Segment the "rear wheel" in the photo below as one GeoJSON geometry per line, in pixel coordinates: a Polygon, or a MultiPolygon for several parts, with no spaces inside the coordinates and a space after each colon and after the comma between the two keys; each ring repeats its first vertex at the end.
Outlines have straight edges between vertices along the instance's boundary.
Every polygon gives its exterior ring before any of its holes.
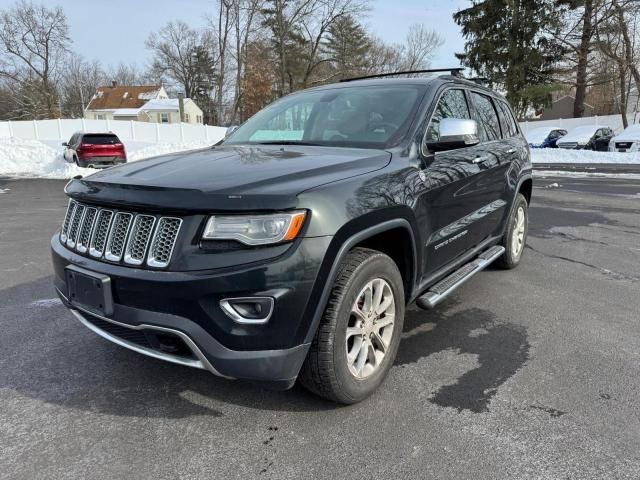
{"type": "Polygon", "coordinates": [[[341,264],[325,311],[300,375],[301,383],[309,390],[327,399],[341,403],[349,404],[361,401],[375,391],[385,378],[395,359],[402,331],[404,312],[404,289],[401,274],[391,258],[374,250],[356,248],[348,254],[341,264]]]}
{"type": "Polygon", "coordinates": [[[501,244],[505,249],[505,253],[495,262],[498,267],[505,269],[513,269],[519,264],[526,244],[528,229],[528,204],[525,197],[518,192],[508,222],[508,227],[501,244]]]}

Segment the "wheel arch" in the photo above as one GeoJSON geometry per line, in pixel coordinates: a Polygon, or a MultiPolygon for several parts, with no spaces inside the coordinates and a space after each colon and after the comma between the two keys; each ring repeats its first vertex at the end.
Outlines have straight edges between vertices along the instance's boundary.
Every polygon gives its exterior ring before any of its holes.
{"type": "Polygon", "coordinates": [[[339,246],[336,254],[329,261],[329,270],[324,280],[319,277],[317,281],[324,284],[312,315],[312,319],[304,338],[305,343],[310,342],[314,336],[327,303],[339,266],[348,252],[357,247],[373,248],[390,256],[396,263],[402,274],[407,299],[411,297],[411,292],[416,283],[418,260],[419,256],[412,221],[403,217],[395,217],[364,227],[355,232],[350,232],[346,238],[341,235],[342,230],[352,230],[347,226],[343,227],[334,238],[334,242],[339,246]],[[410,246],[410,257],[403,249],[410,246]],[[390,245],[386,245],[390,239],[390,245]]]}

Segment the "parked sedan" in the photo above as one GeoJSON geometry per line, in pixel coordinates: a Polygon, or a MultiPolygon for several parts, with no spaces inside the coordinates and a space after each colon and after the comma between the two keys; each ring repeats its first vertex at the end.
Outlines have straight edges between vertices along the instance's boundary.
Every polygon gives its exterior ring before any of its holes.
{"type": "Polygon", "coordinates": [[[579,149],[601,151],[608,151],[610,140],[614,137],[614,133],[611,127],[594,125],[584,125],[575,128],[557,142],[557,147],[565,149],[579,149]]]}
{"type": "Polygon", "coordinates": [[[103,168],[127,162],[126,161],[126,154],[124,146],[118,137],[113,132],[101,133],[96,133],[76,132],[69,141],[62,144],[65,148],[63,155],[67,162],[74,163],[81,167],[98,168],[103,168]]]}
{"type": "Polygon", "coordinates": [[[559,127],[552,126],[550,127],[538,127],[526,133],[526,137],[530,147],[533,148],[557,148],[557,141],[567,134],[567,130],[559,127]]]}
{"type": "Polygon", "coordinates": [[[609,150],[616,152],[635,152],[640,151],[640,124],[635,124],[629,126],[620,134],[612,138],[609,144],[609,150]]]}

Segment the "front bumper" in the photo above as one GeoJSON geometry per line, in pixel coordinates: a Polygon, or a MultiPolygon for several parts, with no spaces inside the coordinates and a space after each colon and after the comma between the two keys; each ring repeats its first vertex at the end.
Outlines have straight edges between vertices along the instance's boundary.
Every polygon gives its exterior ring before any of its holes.
{"type": "Polygon", "coordinates": [[[224,269],[182,272],[154,271],[101,262],[81,256],[63,247],[56,234],[51,241],[56,290],[64,303],[83,324],[108,340],[141,353],[172,362],[204,369],[221,376],[267,383],[276,388],[287,388],[293,385],[306,356],[309,345],[305,340],[310,327],[314,301],[316,288],[322,289],[324,283],[318,280],[318,274],[331,237],[301,239],[284,254],[268,262],[224,269]],[[68,301],[65,268],[72,265],[111,277],[114,313],[106,317],[73,305],[68,301]],[[272,316],[267,323],[258,325],[242,325],[229,318],[219,306],[219,299],[267,294],[278,291],[272,316]],[[176,340],[178,354],[163,349],[161,343],[167,336],[176,340]]]}

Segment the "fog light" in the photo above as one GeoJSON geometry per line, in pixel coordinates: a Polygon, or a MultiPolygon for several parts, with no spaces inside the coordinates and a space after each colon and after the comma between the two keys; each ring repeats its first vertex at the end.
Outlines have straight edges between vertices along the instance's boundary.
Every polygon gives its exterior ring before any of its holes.
{"type": "Polygon", "coordinates": [[[271,316],[274,306],[274,299],[271,297],[240,297],[238,298],[228,298],[220,301],[220,305],[225,314],[238,323],[247,324],[262,324],[267,322],[271,316]]]}

